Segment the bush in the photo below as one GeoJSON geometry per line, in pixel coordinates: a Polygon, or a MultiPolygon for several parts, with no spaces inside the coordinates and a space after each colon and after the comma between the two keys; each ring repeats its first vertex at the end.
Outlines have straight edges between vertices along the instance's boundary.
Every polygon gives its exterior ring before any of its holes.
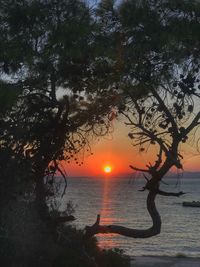
{"type": "Polygon", "coordinates": [[[53,266],[58,267],[118,267],[130,267],[130,261],[129,257],[124,255],[122,251],[118,249],[102,250],[98,247],[97,239],[94,237],[87,240],[85,236],[83,230],[78,230],[72,227],[68,226],[59,227],[57,234],[57,241],[64,249],[58,256],[55,261],[53,266]]]}
{"type": "Polygon", "coordinates": [[[104,250],[100,251],[97,255],[97,259],[96,259],[99,266],[104,267],[126,267],[130,266],[130,261],[129,257],[124,255],[122,250],[118,249],[115,248],[115,249],[104,250]]]}

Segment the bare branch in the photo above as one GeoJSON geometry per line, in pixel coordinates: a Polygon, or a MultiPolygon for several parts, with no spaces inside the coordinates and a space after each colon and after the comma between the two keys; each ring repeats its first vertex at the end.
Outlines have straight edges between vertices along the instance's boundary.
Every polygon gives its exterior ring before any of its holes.
{"type": "Polygon", "coordinates": [[[162,151],[163,153],[162,148],[161,146],[160,149],[158,156],[157,154],[158,158],[157,162],[156,160],[154,167],[156,171],[157,170],[162,162],[162,151]]]}
{"type": "Polygon", "coordinates": [[[142,125],[137,125],[137,127],[141,129],[144,133],[148,135],[151,139],[152,140],[156,141],[160,146],[165,153],[166,155],[168,152],[168,150],[165,145],[164,140],[163,141],[160,137],[159,139],[156,134],[155,134],[151,131],[147,129],[142,125]]]}
{"type": "Polygon", "coordinates": [[[162,99],[156,91],[157,90],[153,90],[155,89],[151,87],[151,90],[153,94],[157,100],[160,105],[161,105],[162,109],[165,113],[167,117],[170,121],[173,128],[174,134],[178,135],[178,128],[174,118],[169,110],[162,99]]]}
{"type": "Polygon", "coordinates": [[[149,170],[145,169],[141,169],[133,166],[131,165],[129,165],[130,168],[136,171],[145,172],[149,173],[149,170]]]}
{"type": "Polygon", "coordinates": [[[195,127],[199,125],[200,121],[199,123],[200,117],[200,112],[198,112],[198,113],[193,120],[190,125],[186,128],[184,132],[184,136],[185,136],[192,131],[195,127]]]}
{"type": "Polygon", "coordinates": [[[166,192],[159,189],[157,192],[157,194],[164,196],[173,196],[178,197],[182,195],[187,194],[181,191],[176,193],[172,192],[166,192]]]}

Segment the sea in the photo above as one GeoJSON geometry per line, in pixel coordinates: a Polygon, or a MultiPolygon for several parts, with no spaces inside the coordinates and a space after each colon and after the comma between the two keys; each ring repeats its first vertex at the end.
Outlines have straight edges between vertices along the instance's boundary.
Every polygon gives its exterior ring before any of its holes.
{"type": "MultiPolygon", "coordinates": [[[[162,227],[160,235],[145,239],[136,239],[122,236],[115,234],[101,234],[97,235],[100,248],[118,248],[124,251],[124,253],[130,256],[179,256],[200,257],[200,208],[185,207],[181,205],[183,201],[200,201],[200,178],[184,178],[176,177],[163,180],[166,183],[161,185],[162,189],[168,191],[177,192],[181,190],[188,193],[180,197],[175,197],[157,196],[156,201],[157,208],[162,218],[162,227]]],[[[66,193],[62,201],[63,209],[67,202],[71,201],[75,208],[75,215],[76,219],[73,224],[78,228],[83,229],[88,225],[94,224],[97,214],[101,214],[101,224],[115,224],[137,229],[144,229],[149,228],[152,224],[151,219],[146,208],[146,202],[147,192],[142,192],[138,191],[145,185],[145,179],[134,177],[121,177],[116,178],[107,177],[89,178],[85,177],[81,178],[74,178],[72,177],[68,179],[68,185],[66,193]]]]}

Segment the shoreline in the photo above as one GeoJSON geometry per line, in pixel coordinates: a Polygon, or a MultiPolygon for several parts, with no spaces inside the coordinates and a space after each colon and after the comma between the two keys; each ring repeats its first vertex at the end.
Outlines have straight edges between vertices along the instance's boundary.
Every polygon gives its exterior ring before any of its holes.
{"type": "Polygon", "coordinates": [[[161,256],[138,256],[134,257],[131,257],[131,267],[199,267],[200,265],[200,257],[179,257],[161,256]]]}

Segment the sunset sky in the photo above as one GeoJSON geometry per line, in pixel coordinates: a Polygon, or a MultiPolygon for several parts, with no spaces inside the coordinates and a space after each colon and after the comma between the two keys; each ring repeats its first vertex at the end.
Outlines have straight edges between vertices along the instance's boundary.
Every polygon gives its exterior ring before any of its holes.
{"type": "MultiPolygon", "coordinates": [[[[134,172],[129,168],[129,164],[139,167],[145,167],[145,165],[154,159],[157,152],[153,145],[151,150],[140,152],[138,148],[131,145],[131,141],[128,137],[129,128],[125,126],[122,120],[114,122],[113,126],[114,130],[113,133],[98,140],[94,140],[91,144],[91,147],[93,155],[85,154],[83,159],[84,164],[81,167],[74,163],[66,164],[66,169],[67,173],[71,176],[98,176],[113,175],[111,176],[126,174],[134,172]],[[103,169],[106,165],[111,166],[112,170],[111,174],[105,174],[103,169]]],[[[191,143],[186,145],[181,145],[180,149],[183,156],[184,154],[183,165],[185,171],[200,171],[200,163],[199,165],[200,157],[198,153],[191,143]]],[[[80,157],[83,157],[81,154],[80,157]]]]}

